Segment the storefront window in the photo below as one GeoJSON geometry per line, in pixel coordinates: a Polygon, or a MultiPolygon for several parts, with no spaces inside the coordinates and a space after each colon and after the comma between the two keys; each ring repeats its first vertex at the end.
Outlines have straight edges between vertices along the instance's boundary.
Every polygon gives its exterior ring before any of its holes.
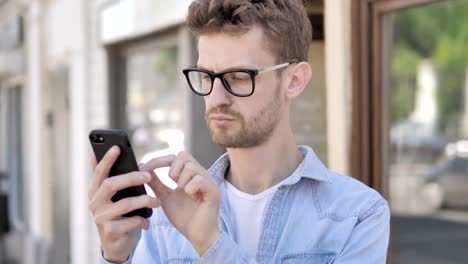
{"type": "Polygon", "coordinates": [[[168,47],[153,51],[128,56],[127,73],[128,86],[127,89],[127,109],[128,127],[135,152],[138,158],[142,159],[151,154],[154,150],[163,151],[176,151],[183,148],[184,142],[184,133],[182,129],[183,102],[181,98],[182,91],[177,86],[177,59],[178,55],[176,47],[168,47]]]}
{"type": "Polygon", "coordinates": [[[178,47],[174,45],[130,53],[126,59],[126,78],[127,82],[126,91],[126,110],[127,128],[137,160],[141,162],[145,162],[153,158],[169,154],[174,154],[185,149],[184,144],[185,135],[184,130],[184,105],[182,88],[178,83],[179,74],[178,67],[178,47]]]}
{"type": "Polygon", "coordinates": [[[455,0],[396,11],[385,15],[382,31],[383,69],[383,86],[389,93],[388,104],[389,128],[387,185],[392,213],[391,254],[391,263],[466,263],[468,256],[466,249],[468,242],[468,48],[467,22],[468,1],[455,0]]]}

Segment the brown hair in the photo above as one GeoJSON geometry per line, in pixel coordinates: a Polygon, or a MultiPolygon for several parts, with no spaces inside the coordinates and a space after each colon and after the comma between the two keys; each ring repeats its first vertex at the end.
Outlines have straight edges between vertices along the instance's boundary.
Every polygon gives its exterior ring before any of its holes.
{"type": "Polygon", "coordinates": [[[308,51],[312,35],[312,28],[303,4],[301,0],[196,0],[190,4],[187,19],[188,27],[194,34],[198,36],[209,33],[220,32],[231,34],[242,34],[247,32],[255,25],[259,25],[263,30],[266,37],[265,44],[268,49],[277,57],[278,63],[287,62],[293,60],[308,61],[308,51]]]}

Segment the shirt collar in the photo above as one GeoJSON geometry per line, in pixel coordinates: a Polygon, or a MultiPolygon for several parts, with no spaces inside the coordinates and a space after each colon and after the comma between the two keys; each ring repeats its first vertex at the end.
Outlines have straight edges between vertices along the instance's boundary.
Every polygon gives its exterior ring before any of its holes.
{"type": "MultiPolygon", "coordinates": [[[[295,183],[302,178],[306,178],[315,180],[319,181],[330,182],[329,171],[319,159],[314,152],[309,146],[298,146],[298,150],[304,155],[304,159],[290,177],[297,178],[290,183],[295,183]]],[[[212,173],[216,180],[219,184],[223,182],[226,170],[230,163],[228,153],[224,153],[211,167],[208,172],[212,173]]]]}

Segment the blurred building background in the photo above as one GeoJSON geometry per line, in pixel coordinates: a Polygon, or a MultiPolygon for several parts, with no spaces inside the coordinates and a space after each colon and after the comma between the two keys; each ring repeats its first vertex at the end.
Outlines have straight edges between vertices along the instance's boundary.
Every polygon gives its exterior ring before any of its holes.
{"type": "MultiPolygon", "coordinates": [[[[205,124],[203,99],[193,96],[186,84],[180,69],[196,64],[196,41],[185,26],[185,13],[191,0],[0,0],[0,263],[96,263],[100,254],[98,237],[87,207],[88,186],[92,175],[90,161],[92,152],[88,140],[89,131],[96,128],[121,128],[128,131],[138,159],[143,160],[184,149],[189,150],[206,168],[224,151],[212,144],[205,124]]],[[[351,175],[380,191],[392,204],[392,225],[389,263],[466,263],[468,239],[468,69],[468,0],[305,0],[305,5],[314,30],[309,59],[314,71],[312,82],[292,107],[292,123],[298,143],[311,145],[320,157],[332,170],[351,175]]]]}

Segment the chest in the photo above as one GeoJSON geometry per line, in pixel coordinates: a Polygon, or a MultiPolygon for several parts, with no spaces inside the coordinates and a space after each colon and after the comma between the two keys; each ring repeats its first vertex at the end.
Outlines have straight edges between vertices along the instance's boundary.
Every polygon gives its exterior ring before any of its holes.
{"type": "MultiPolygon", "coordinates": [[[[220,217],[220,227],[234,241],[258,263],[333,263],[338,253],[341,252],[356,223],[357,219],[352,217],[337,220],[330,217],[325,217],[317,213],[311,200],[304,198],[299,202],[291,199],[280,191],[270,198],[265,204],[262,212],[248,212],[238,213],[230,207],[228,212],[222,210],[220,217]],[[262,216],[253,217],[256,213],[262,216]]],[[[168,263],[196,263],[197,257],[189,242],[177,234],[160,232],[159,234],[168,237],[176,238],[175,244],[182,245],[178,248],[168,247],[162,250],[167,254],[168,263]]],[[[174,228],[165,232],[177,232],[174,228]]]]}

